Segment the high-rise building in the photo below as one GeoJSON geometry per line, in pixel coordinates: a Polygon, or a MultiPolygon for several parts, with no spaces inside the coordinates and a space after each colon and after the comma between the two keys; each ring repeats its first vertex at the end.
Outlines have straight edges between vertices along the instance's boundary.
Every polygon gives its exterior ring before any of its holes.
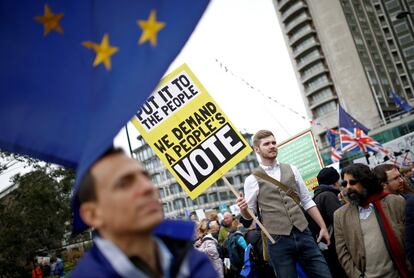
{"type": "MultiPolygon", "coordinates": [[[[158,186],[163,206],[164,213],[166,218],[185,218],[192,214],[198,209],[203,209],[206,211],[214,209],[218,211],[222,208],[226,209],[235,204],[236,197],[224,183],[222,179],[218,180],[203,193],[193,201],[178,183],[174,177],[146,142],[139,135],[140,146],[133,151],[135,158],[141,162],[143,166],[151,175],[153,183],[158,186]]],[[[225,175],[229,182],[235,186],[237,191],[243,191],[243,184],[245,179],[258,165],[257,159],[253,151],[228,172],[225,175]]],[[[247,142],[251,141],[252,134],[243,134],[247,142]]]]}
{"type": "MultiPolygon", "coordinates": [[[[273,0],[279,20],[297,77],[308,114],[313,119],[322,125],[314,127],[320,147],[326,146],[325,127],[334,128],[338,126],[337,103],[341,104],[350,114],[371,129],[374,134],[382,130],[397,118],[401,118],[401,109],[396,106],[389,95],[391,90],[395,91],[400,97],[414,103],[414,26],[413,22],[414,0],[273,0]]],[[[413,120],[412,116],[404,116],[402,121],[413,120]]]]}

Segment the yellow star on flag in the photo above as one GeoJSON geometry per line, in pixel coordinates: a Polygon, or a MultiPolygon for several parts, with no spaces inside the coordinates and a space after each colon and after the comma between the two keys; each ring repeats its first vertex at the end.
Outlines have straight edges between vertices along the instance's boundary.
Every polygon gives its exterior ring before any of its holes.
{"type": "Polygon", "coordinates": [[[96,53],[96,57],[94,61],[93,66],[96,66],[103,62],[106,69],[109,70],[111,69],[111,56],[118,52],[118,48],[116,47],[112,47],[109,43],[109,35],[105,34],[100,44],[95,43],[90,41],[86,41],[82,43],[83,46],[90,49],[94,50],[96,53]]]}
{"type": "Polygon", "coordinates": [[[149,20],[138,20],[137,22],[138,26],[142,29],[142,33],[140,38],[138,42],[138,44],[142,44],[149,40],[152,46],[155,47],[157,44],[157,36],[158,32],[164,28],[166,24],[164,22],[160,22],[156,20],[156,11],[152,10],[148,19],[149,20]]]}
{"type": "Polygon", "coordinates": [[[44,25],[44,36],[47,36],[48,34],[51,30],[55,30],[57,32],[62,34],[63,30],[59,23],[59,21],[63,18],[64,14],[62,13],[54,14],[47,4],[45,4],[44,9],[44,15],[42,16],[35,16],[34,19],[37,22],[44,25]]]}

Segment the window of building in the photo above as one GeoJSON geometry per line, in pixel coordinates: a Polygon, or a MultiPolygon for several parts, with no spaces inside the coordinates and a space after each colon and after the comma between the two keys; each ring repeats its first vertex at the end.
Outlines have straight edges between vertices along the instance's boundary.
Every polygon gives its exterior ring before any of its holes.
{"type": "Polygon", "coordinates": [[[399,1],[390,1],[385,4],[385,5],[388,11],[389,10],[400,8],[400,6],[398,2],[399,1]]]}
{"type": "Polygon", "coordinates": [[[330,82],[325,74],[316,78],[309,82],[306,82],[305,85],[306,89],[309,89],[317,87],[324,83],[330,82]]]}
{"type": "Polygon", "coordinates": [[[207,196],[204,194],[200,195],[197,199],[198,199],[198,202],[201,206],[202,204],[206,204],[208,203],[207,196]]]}
{"type": "Polygon", "coordinates": [[[410,34],[409,34],[399,37],[399,42],[400,40],[401,45],[408,45],[408,44],[412,45],[413,39],[412,35],[410,34]]]}
{"type": "Polygon", "coordinates": [[[286,29],[289,29],[301,21],[307,18],[307,16],[306,12],[302,12],[302,14],[300,16],[292,17],[292,20],[286,23],[286,29]]]}
{"type": "Polygon", "coordinates": [[[307,32],[311,30],[311,26],[310,25],[306,25],[302,27],[295,31],[290,38],[290,41],[293,41],[300,37],[307,32]]]}
{"type": "Polygon", "coordinates": [[[336,111],[336,103],[335,101],[331,101],[329,102],[324,104],[314,109],[313,111],[316,118],[324,116],[324,115],[333,111],[336,111]]]}
{"type": "Polygon", "coordinates": [[[359,36],[354,36],[355,44],[359,46],[362,46],[363,45],[363,41],[361,37],[359,36]]]}
{"type": "Polygon", "coordinates": [[[242,176],[238,175],[233,177],[234,183],[233,184],[237,185],[241,184],[241,177],[242,176]]]}
{"type": "Polygon", "coordinates": [[[411,98],[413,97],[413,93],[410,88],[406,88],[405,90],[408,97],[411,98]]]}
{"type": "Polygon", "coordinates": [[[334,96],[333,92],[331,88],[326,88],[316,93],[311,95],[309,99],[309,101],[310,105],[314,105],[312,104],[318,103],[333,96],[334,96]]]}
{"type": "Polygon", "coordinates": [[[163,188],[159,188],[159,190],[160,198],[164,198],[166,196],[165,193],[165,189],[163,188]]]}
{"type": "Polygon", "coordinates": [[[412,56],[414,56],[414,46],[412,46],[404,50],[404,52],[407,57],[412,56]]]}
{"type": "Polygon", "coordinates": [[[190,206],[194,206],[195,204],[195,202],[189,197],[187,197],[187,205],[190,206]]]}
{"type": "Polygon", "coordinates": [[[303,77],[305,77],[309,75],[313,74],[313,73],[324,69],[324,65],[320,62],[317,63],[309,67],[304,70],[303,69],[302,76],[303,77]]]}
{"type": "Polygon", "coordinates": [[[179,209],[185,208],[186,206],[185,207],[185,202],[183,198],[178,198],[180,199],[177,199],[173,201],[174,209],[178,210],[179,209]]]}
{"type": "Polygon", "coordinates": [[[386,77],[382,77],[381,79],[381,83],[384,85],[389,85],[389,81],[386,77]]]}
{"type": "Polygon", "coordinates": [[[163,203],[162,207],[163,205],[163,209],[164,213],[168,213],[169,212],[169,208],[167,203],[163,203]]]}
{"type": "Polygon", "coordinates": [[[209,197],[210,202],[214,202],[218,201],[218,196],[216,192],[212,193],[210,193],[208,197],[209,197]]]}
{"type": "Polygon", "coordinates": [[[407,22],[402,21],[400,22],[395,24],[394,27],[395,32],[398,33],[404,32],[409,29],[408,28],[408,27],[406,23],[407,22]]]}
{"type": "Polygon", "coordinates": [[[174,178],[172,174],[169,172],[171,171],[165,170],[165,175],[167,179],[171,179],[174,178]]]}
{"type": "Polygon", "coordinates": [[[314,59],[320,57],[320,55],[319,50],[316,49],[310,52],[298,59],[297,60],[298,65],[300,65],[308,63],[309,61],[314,59]]]}
{"type": "Polygon", "coordinates": [[[162,182],[161,175],[158,173],[157,173],[153,175],[152,176],[151,178],[153,183],[157,185],[162,182]]]}
{"type": "Polygon", "coordinates": [[[310,45],[314,43],[316,43],[316,41],[314,37],[312,36],[303,41],[295,47],[293,47],[293,50],[294,52],[299,51],[303,49],[308,47],[310,45]]]}
{"type": "Polygon", "coordinates": [[[225,201],[229,199],[228,192],[219,192],[219,196],[221,201],[225,201]]]}
{"type": "Polygon", "coordinates": [[[177,183],[173,183],[170,187],[171,194],[176,194],[182,192],[182,190],[181,186],[177,183]]]}

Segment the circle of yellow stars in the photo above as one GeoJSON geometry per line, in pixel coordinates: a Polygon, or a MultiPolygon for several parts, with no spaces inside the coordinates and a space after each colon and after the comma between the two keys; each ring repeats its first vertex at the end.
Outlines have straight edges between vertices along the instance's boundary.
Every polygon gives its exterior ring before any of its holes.
{"type": "MultiPolygon", "coordinates": [[[[95,67],[103,63],[107,71],[111,69],[111,57],[120,50],[118,47],[110,45],[108,33],[104,35],[100,43],[89,41],[82,42],[82,46],[92,50],[96,53],[93,65],[95,67]]],[[[137,20],[137,25],[142,31],[141,35],[138,41],[139,45],[143,44],[148,41],[152,47],[157,47],[157,38],[158,32],[165,28],[166,23],[164,22],[157,21],[156,14],[156,10],[151,10],[147,20],[137,20]]],[[[64,16],[64,13],[54,13],[46,3],[44,9],[44,16],[35,16],[34,19],[37,23],[42,24],[44,28],[44,37],[48,36],[51,31],[55,31],[58,33],[63,34],[63,28],[61,27],[60,22],[64,16]]]]}

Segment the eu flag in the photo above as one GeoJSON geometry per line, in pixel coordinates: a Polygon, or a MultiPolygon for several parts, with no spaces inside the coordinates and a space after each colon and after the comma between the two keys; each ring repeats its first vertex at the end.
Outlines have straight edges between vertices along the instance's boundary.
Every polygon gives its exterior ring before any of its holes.
{"type": "Polygon", "coordinates": [[[398,95],[393,91],[391,91],[390,94],[390,96],[393,100],[396,105],[397,106],[403,110],[408,113],[413,109],[413,107],[409,105],[409,103],[404,100],[398,95]]]}
{"type": "Polygon", "coordinates": [[[369,130],[369,129],[355,119],[350,115],[339,105],[339,127],[345,129],[352,131],[357,128],[361,130],[365,133],[367,134],[369,130]]]}
{"type": "Polygon", "coordinates": [[[335,147],[336,145],[337,132],[331,129],[328,129],[326,135],[328,141],[331,147],[335,147]]]}
{"type": "Polygon", "coordinates": [[[160,0],[80,1],[34,1],[4,0],[0,3],[0,34],[2,43],[0,54],[0,149],[31,156],[46,161],[77,169],[81,173],[106,149],[111,145],[114,137],[121,127],[128,121],[151,92],[189,37],[208,4],[207,0],[164,1],[160,0]]]}

